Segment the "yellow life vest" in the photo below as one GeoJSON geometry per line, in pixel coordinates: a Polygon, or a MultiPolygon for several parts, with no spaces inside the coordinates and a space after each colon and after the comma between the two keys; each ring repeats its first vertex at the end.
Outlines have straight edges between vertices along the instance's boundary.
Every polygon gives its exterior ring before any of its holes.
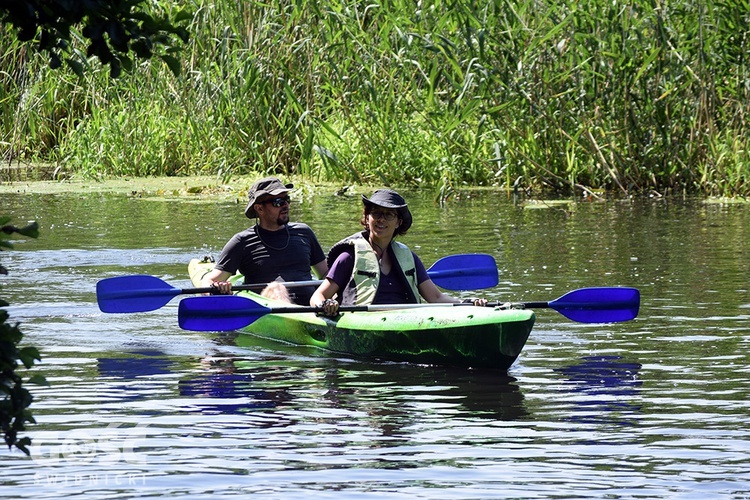
{"type": "MultiPolygon", "coordinates": [[[[340,292],[342,296],[341,305],[368,305],[374,302],[381,276],[377,255],[363,235],[363,233],[358,233],[343,240],[332,247],[329,256],[329,267],[345,246],[354,246],[354,265],[352,277],[345,289],[340,292]]],[[[417,280],[415,259],[411,251],[406,245],[396,241],[392,241],[390,246],[396,259],[398,268],[413,298],[412,302],[421,303],[417,280]]]]}

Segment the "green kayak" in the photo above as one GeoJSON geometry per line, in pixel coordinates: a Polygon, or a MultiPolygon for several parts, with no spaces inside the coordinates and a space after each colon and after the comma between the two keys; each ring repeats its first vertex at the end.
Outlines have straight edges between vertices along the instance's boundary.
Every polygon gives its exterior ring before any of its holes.
{"type": "MultiPolygon", "coordinates": [[[[308,312],[296,313],[266,314],[240,330],[245,333],[298,345],[312,346],[343,354],[369,359],[507,370],[514,362],[524,347],[535,321],[535,313],[527,309],[505,309],[469,306],[457,307],[428,304],[431,307],[420,307],[371,311],[345,312],[333,320],[308,312]]],[[[213,263],[193,258],[188,267],[190,279],[198,287],[203,276],[213,268],[213,263]]],[[[239,291],[237,295],[249,298],[258,303],[270,308],[290,305],[272,301],[250,291],[239,291]]]]}

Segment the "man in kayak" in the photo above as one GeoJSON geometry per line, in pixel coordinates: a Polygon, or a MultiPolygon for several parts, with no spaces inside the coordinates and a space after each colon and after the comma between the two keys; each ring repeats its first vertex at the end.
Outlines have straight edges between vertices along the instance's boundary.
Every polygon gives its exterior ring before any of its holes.
{"type": "MultiPolygon", "coordinates": [[[[442,292],[429,277],[421,259],[404,245],[394,240],[395,236],[405,234],[412,224],[412,216],[403,197],[393,190],[381,189],[375,191],[369,199],[362,195],[364,207],[361,222],[365,229],[339,242],[332,247],[328,255],[329,270],[325,279],[310,299],[310,305],[324,308],[325,316],[337,316],[339,302],[332,298],[337,294],[342,305],[356,305],[428,302],[457,303],[461,300],[442,292]]],[[[482,306],[487,304],[486,299],[470,299],[475,305],[482,306]]]]}
{"type": "Polygon", "coordinates": [[[265,296],[302,305],[308,305],[314,286],[289,289],[280,283],[287,281],[311,281],[311,266],[319,277],[324,276],[328,269],[325,254],[312,229],[306,224],[289,221],[290,191],[294,184],[283,184],[277,177],[266,177],[254,183],[248,193],[249,201],[244,213],[249,219],[258,219],[255,225],[234,235],[225,245],[213,270],[202,279],[202,286],[216,287],[219,294],[231,294],[231,284],[227,280],[238,271],[244,276],[245,283],[270,283],[261,293],[265,296]]]}

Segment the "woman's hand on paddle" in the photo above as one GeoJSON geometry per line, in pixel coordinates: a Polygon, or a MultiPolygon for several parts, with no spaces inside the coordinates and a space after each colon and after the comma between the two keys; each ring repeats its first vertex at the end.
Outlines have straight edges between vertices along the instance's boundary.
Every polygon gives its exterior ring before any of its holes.
{"type": "Polygon", "coordinates": [[[335,317],[338,315],[338,311],[339,305],[337,301],[333,299],[326,299],[321,303],[316,306],[323,309],[320,314],[324,316],[331,317],[335,317]]]}
{"type": "Polygon", "coordinates": [[[487,299],[483,298],[471,298],[469,299],[465,299],[461,302],[464,303],[469,303],[474,305],[475,306],[483,307],[487,306],[488,302],[487,299]]]}
{"type": "Polygon", "coordinates": [[[324,309],[318,314],[329,317],[336,317],[338,314],[339,303],[333,298],[339,290],[338,285],[330,278],[326,278],[311,296],[310,301],[311,306],[324,309]]]}

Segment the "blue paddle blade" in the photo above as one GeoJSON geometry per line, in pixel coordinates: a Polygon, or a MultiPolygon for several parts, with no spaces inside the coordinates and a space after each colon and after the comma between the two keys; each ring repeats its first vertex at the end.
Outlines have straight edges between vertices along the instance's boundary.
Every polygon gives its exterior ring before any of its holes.
{"type": "Polygon", "coordinates": [[[606,323],[628,321],[637,317],[640,303],[640,293],[638,289],[625,287],[595,287],[580,289],[570,292],[555,300],[548,303],[549,307],[556,310],[568,318],[572,320],[584,323],[606,323]]]}
{"type": "Polygon", "coordinates": [[[181,293],[180,289],[171,286],[162,280],[153,276],[145,275],[131,275],[104,279],[97,282],[96,291],[98,304],[101,311],[107,313],[125,313],[149,311],[158,309],[168,303],[172,298],[181,293]]]}
{"type": "Polygon", "coordinates": [[[495,259],[489,254],[462,254],[444,257],[435,262],[427,271],[430,278],[437,286],[450,290],[473,290],[498,286],[498,272],[495,259]]]}
{"type": "Polygon", "coordinates": [[[246,298],[234,295],[217,295],[215,296],[194,297],[184,299],[180,302],[178,310],[178,322],[180,327],[187,330],[200,331],[220,331],[235,330],[245,327],[273,310],[246,298]]]}

